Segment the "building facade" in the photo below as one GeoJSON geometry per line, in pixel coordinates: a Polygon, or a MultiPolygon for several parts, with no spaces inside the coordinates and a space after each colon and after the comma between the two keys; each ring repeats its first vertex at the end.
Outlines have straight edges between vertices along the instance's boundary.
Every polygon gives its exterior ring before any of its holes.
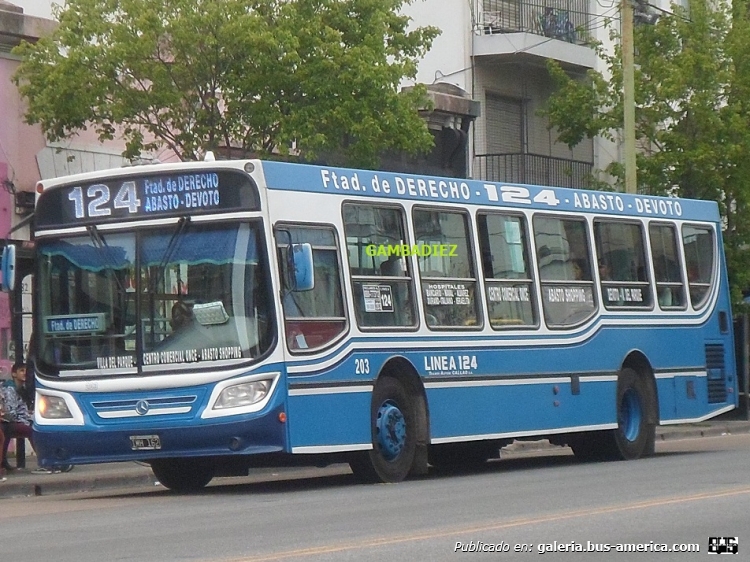
{"type": "Polygon", "coordinates": [[[605,18],[619,19],[619,1],[598,2],[594,0],[416,0],[404,9],[416,26],[433,25],[443,30],[420,65],[417,81],[428,84],[448,83],[465,90],[469,98],[479,103],[481,109],[469,138],[470,175],[475,179],[573,187],[586,187],[593,172],[621,158],[619,144],[600,139],[586,139],[572,148],[557,141],[557,133],[540,113],[555,88],[546,66],[548,60],[555,60],[573,77],[582,77],[589,70],[605,71],[595,53],[593,41],[609,42],[608,31],[604,26],[605,18]]]}
{"type": "MultiPolygon", "coordinates": [[[[118,142],[103,146],[94,135],[82,135],[63,143],[48,143],[40,127],[24,123],[25,104],[11,79],[21,60],[10,51],[22,41],[34,42],[55,29],[56,21],[27,15],[22,8],[5,0],[0,0],[0,238],[3,247],[8,243],[25,241],[30,239],[28,220],[34,208],[36,182],[70,173],[117,167],[123,164],[122,153],[125,144],[118,142]]],[[[28,277],[19,281],[22,289],[12,303],[8,294],[0,292],[0,378],[8,378],[13,361],[25,360],[26,352],[17,353],[19,347],[26,347],[31,329],[31,283],[28,277]]]]}

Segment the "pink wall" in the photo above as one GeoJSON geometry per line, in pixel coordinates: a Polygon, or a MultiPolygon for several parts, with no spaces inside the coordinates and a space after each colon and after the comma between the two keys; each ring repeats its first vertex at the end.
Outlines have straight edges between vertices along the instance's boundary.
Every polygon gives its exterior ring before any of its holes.
{"type": "MultiPolygon", "coordinates": [[[[28,125],[24,121],[26,106],[11,78],[20,64],[19,58],[9,53],[9,49],[19,41],[19,10],[7,11],[0,9],[0,181],[11,180],[16,191],[34,192],[41,175],[37,157],[48,145],[40,127],[28,125]]],[[[94,131],[88,130],[72,139],[56,145],[86,152],[120,153],[124,148],[124,143],[119,141],[108,142],[106,149],[98,140],[94,131]]],[[[5,239],[10,228],[23,218],[15,214],[15,200],[0,182],[0,239],[5,239]]],[[[30,39],[51,33],[57,23],[46,19],[20,15],[21,36],[30,39]]],[[[10,315],[7,295],[0,292],[0,331],[10,326],[10,315]]],[[[22,239],[27,237],[28,229],[24,228],[14,233],[11,238],[22,239]]],[[[8,362],[2,359],[5,350],[0,349],[0,379],[8,362]]],[[[24,327],[25,335],[28,338],[28,328],[24,327]]],[[[45,173],[49,175],[48,168],[45,173]]]]}
{"type": "Polygon", "coordinates": [[[8,167],[7,163],[3,161],[2,156],[0,156],[0,236],[4,237],[11,227],[11,213],[13,209],[11,207],[11,198],[10,194],[5,188],[5,182],[8,178],[8,167]]]}
{"type": "MultiPolygon", "coordinates": [[[[11,198],[9,193],[3,188],[4,182],[8,176],[8,164],[2,161],[3,155],[3,151],[0,150],[0,236],[4,237],[10,228],[11,214],[13,211],[10,204],[11,198]]],[[[6,329],[10,329],[10,314],[8,293],[0,292],[0,330],[6,329]]],[[[8,378],[8,373],[10,372],[11,362],[5,358],[8,349],[0,349],[0,380],[8,378]]]]}
{"type": "MultiPolygon", "coordinates": [[[[27,125],[23,120],[25,105],[11,79],[19,64],[19,60],[6,52],[0,52],[0,181],[11,180],[16,191],[35,191],[36,182],[41,179],[36,154],[46,146],[46,140],[39,127],[27,125]]],[[[22,218],[15,215],[15,200],[5,187],[4,183],[0,183],[0,237],[5,239],[12,225],[22,218]]],[[[0,341],[7,346],[10,336],[10,327],[11,321],[8,295],[0,292],[0,328],[4,333],[0,341]]],[[[7,347],[0,350],[0,379],[9,377],[11,361],[7,358],[7,347]]],[[[19,233],[15,233],[11,237],[18,238],[19,233]]]]}
{"type": "Polygon", "coordinates": [[[0,107],[2,111],[0,115],[0,162],[8,165],[7,176],[14,184],[17,190],[33,191],[37,182],[40,178],[35,155],[47,144],[39,126],[26,125],[23,120],[26,105],[22,101],[16,87],[11,81],[11,77],[18,66],[19,62],[10,57],[0,55],[0,107]]]}
{"type": "MultiPolygon", "coordinates": [[[[4,237],[10,228],[11,213],[12,211],[10,203],[11,198],[9,193],[3,188],[4,182],[7,178],[7,171],[8,165],[4,162],[0,161],[0,236],[4,237]]],[[[9,298],[7,293],[0,292],[0,330],[9,329],[11,322],[9,304],[9,298]]],[[[0,349],[0,379],[5,379],[10,371],[11,362],[5,358],[7,351],[6,349],[0,349]]],[[[9,338],[9,331],[7,333],[9,338]]]]}

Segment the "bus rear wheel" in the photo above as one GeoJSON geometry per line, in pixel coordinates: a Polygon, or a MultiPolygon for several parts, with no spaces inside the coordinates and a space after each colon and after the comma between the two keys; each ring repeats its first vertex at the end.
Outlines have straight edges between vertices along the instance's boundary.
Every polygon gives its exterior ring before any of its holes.
{"type": "Polygon", "coordinates": [[[171,490],[178,492],[190,492],[202,489],[212,480],[215,470],[213,463],[205,459],[185,458],[175,458],[171,459],[156,459],[151,461],[151,469],[159,483],[171,490]]]}
{"type": "Polygon", "coordinates": [[[624,460],[631,460],[646,456],[653,452],[655,443],[655,427],[654,418],[651,414],[655,407],[655,399],[650,385],[646,378],[638,375],[634,370],[627,368],[622,370],[618,381],[617,404],[617,415],[618,427],[613,433],[613,449],[617,457],[624,460]]]}
{"type": "Polygon", "coordinates": [[[350,461],[350,466],[355,476],[361,481],[391,483],[402,481],[407,477],[414,463],[417,446],[416,432],[417,422],[417,409],[413,398],[401,382],[395,378],[386,376],[377,383],[373,392],[371,411],[372,450],[359,454],[350,461]]]}
{"type": "Polygon", "coordinates": [[[621,371],[618,381],[616,401],[617,429],[609,431],[578,435],[568,443],[578,459],[585,461],[608,460],[632,460],[653,454],[655,443],[655,397],[650,384],[647,379],[632,369],[626,368],[621,371]]]}

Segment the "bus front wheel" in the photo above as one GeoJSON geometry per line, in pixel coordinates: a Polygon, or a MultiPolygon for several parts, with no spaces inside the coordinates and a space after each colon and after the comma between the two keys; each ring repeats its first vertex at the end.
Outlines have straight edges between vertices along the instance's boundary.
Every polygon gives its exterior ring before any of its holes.
{"type": "Polygon", "coordinates": [[[214,466],[209,460],[190,458],[175,458],[171,459],[157,459],[150,461],[152,471],[159,482],[168,489],[179,492],[192,492],[203,488],[212,480],[215,470],[214,466]]]}
{"type": "Polygon", "coordinates": [[[416,432],[417,422],[417,409],[413,398],[401,382],[395,378],[386,376],[377,383],[373,392],[371,411],[372,450],[359,454],[350,461],[350,466],[355,476],[361,481],[390,483],[402,481],[407,477],[414,463],[417,446],[416,432]]]}

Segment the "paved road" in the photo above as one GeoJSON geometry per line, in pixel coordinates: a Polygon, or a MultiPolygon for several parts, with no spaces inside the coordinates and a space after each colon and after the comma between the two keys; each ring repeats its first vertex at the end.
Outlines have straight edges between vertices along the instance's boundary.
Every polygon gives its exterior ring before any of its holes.
{"type": "Polygon", "coordinates": [[[578,560],[582,555],[558,550],[592,545],[641,544],[651,547],[697,544],[701,553],[597,554],[591,560],[611,556],[624,560],[714,560],[707,552],[708,536],[738,536],[741,550],[750,547],[746,510],[750,499],[750,434],[659,442],[655,458],[631,462],[580,464],[564,448],[552,451],[518,451],[478,472],[433,476],[396,485],[355,485],[347,473],[285,481],[224,480],[195,496],[178,496],[152,486],[120,493],[100,492],[2,500],[0,504],[0,542],[3,546],[3,560],[35,561],[52,558],[57,561],[136,560],[222,562],[293,560],[315,561],[372,560],[455,560],[459,557],[520,560],[539,555],[538,550],[557,549],[543,556],[553,560],[578,560]],[[509,545],[511,553],[476,554],[454,552],[458,543],[469,545],[474,544],[509,545]],[[532,553],[512,553],[516,545],[531,545],[532,553]]]}
{"type": "MultiPolygon", "coordinates": [[[[28,469],[11,474],[6,482],[0,484],[0,499],[23,496],[29,497],[81,491],[132,488],[154,485],[155,479],[149,467],[133,462],[78,466],[72,473],[48,475],[36,475],[30,470],[36,466],[33,458],[28,461],[28,469]]],[[[709,436],[750,433],[750,421],[734,419],[717,419],[705,423],[671,426],[661,426],[657,428],[657,440],[664,441],[709,436]]],[[[264,480],[271,478],[297,478],[320,474],[314,470],[287,469],[285,470],[259,470],[254,473],[255,479],[264,480]]],[[[503,449],[504,455],[536,450],[540,449],[547,450],[551,447],[546,440],[517,442],[503,449]]],[[[348,472],[348,467],[333,467],[324,473],[335,473],[339,474],[348,472]]]]}

